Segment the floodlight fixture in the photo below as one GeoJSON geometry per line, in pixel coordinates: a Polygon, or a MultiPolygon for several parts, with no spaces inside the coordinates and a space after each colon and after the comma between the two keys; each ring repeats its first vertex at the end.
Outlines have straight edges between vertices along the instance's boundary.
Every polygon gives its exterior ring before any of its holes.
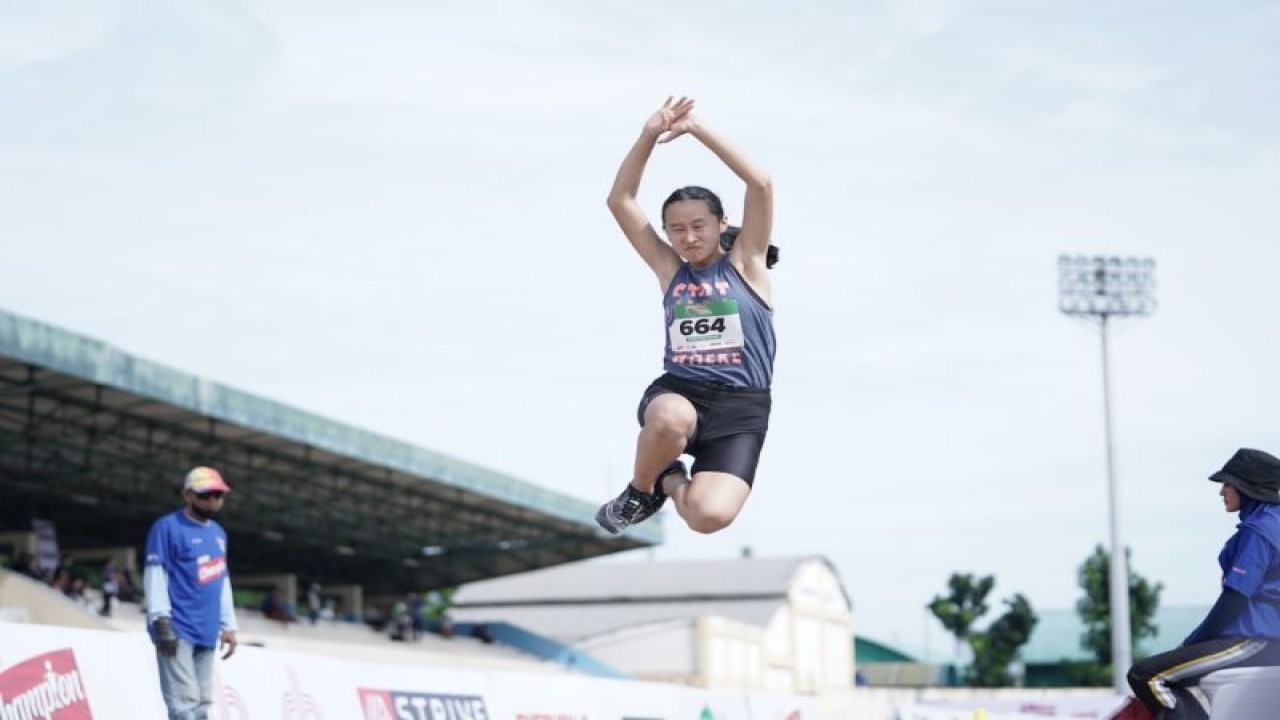
{"type": "Polygon", "coordinates": [[[1107,256],[1062,255],[1059,259],[1059,307],[1064,314],[1080,317],[1142,316],[1150,315],[1155,310],[1154,289],[1154,260],[1150,258],[1107,256]]]}

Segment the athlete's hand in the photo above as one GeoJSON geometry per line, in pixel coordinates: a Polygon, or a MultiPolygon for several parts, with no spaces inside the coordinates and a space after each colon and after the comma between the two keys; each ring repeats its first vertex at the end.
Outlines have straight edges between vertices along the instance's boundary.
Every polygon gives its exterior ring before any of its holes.
{"type": "Polygon", "coordinates": [[[158,652],[164,656],[172,658],[176,655],[178,639],[172,627],[171,619],[167,616],[157,617],[152,626],[152,638],[158,652]]]}
{"type": "Polygon", "coordinates": [[[694,106],[694,100],[684,96],[677,100],[670,96],[663,104],[646,122],[644,128],[645,132],[659,137],[658,142],[668,142],[688,130],[682,130],[675,135],[671,134],[676,126],[688,117],[694,106]]]}
{"type": "Polygon", "coordinates": [[[686,113],[671,124],[666,133],[658,139],[657,143],[668,143],[685,134],[692,130],[697,121],[691,111],[686,113]]]}
{"type": "Polygon", "coordinates": [[[222,630],[220,637],[221,647],[225,649],[225,653],[220,657],[225,660],[231,657],[234,653],[238,645],[236,632],[231,630],[222,630]]]}

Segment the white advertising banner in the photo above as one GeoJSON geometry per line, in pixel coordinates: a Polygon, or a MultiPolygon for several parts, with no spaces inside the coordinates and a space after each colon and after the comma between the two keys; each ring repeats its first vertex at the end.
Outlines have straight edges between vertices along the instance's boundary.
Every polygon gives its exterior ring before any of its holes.
{"type": "Polygon", "coordinates": [[[820,717],[820,705],[816,698],[758,693],[752,693],[745,698],[750,711],[750,717],[754,720],[813,720],[820,717]]]}
{"type": "Polygon", "coordinates": [[[545,674],[492,671],[487,673],[488,689],[487,696],[491,701],[487,707],[489,720],[588,720],[597,716],[595,685],[598,681],[589,677],[565,674],[545,674]]]}
{"type": "Polygon", "coordinates": [[[430,666],[410,666],[353,662],[327,657],[249,647],[241,649],[231,661],[217,664],[218,676],[215,692],[218,720],[254,720],[265,718],[288,720],[489,720],[483,673],[430,666]]]}
{"type": "Polygon", "coordinates": [[[976,711],[981,709],[988,720],[1041,720],[1045,718],[1062,718],[1106,720],[1126,701],[1120,696],[1092,695],[1087,697],[1023,700],[989,699],[977,698],[962,700],[940,701],[900,706],[898,710],[899,720],[973,720],[976,711]]]}
{"type": "Polygon", "coordinates": [[[153,648],[146,636],[104,631],[76,630],[50,626],[0,623],[0,720],[90,720],[106,718],[165,718],[165,711],[159,688],[153,648]]]}
{"type": "MultiPolygon", "coordinates": [[[[816,720],[817,705],[810,699],[729,691],[714,691],[671,684],[603,679],[557,672],[541,673],[370,663],[244,646],[230,660],[214,662],[212,720],[816,720]]],[[[162,720],[166,715],[160,692],[153,648],[146,634],[73,629],[44,625],[0,623],[0,720],[162,720]]]]}

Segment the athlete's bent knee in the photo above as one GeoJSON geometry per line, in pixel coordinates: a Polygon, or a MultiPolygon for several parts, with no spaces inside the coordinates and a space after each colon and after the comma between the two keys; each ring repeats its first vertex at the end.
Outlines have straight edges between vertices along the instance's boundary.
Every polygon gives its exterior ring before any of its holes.
{"type": "Polygon", "coordinates": [[[704,534],[711,534],[727,528],[736,517],[732,512],[701,512],[688,519],[687,523],[691,530],[704,534]]]}

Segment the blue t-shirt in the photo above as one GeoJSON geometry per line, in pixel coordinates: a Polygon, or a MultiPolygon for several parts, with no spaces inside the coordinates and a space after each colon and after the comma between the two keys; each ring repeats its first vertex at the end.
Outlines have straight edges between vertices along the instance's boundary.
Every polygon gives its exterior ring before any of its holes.
{"type": "Polygon", "coordinates": [[[772,319],[772,309],[759,297],[729,260],[727,253],[707,268],[696,269],[686,262],[677,271],[664,295],[666,334],[664,370],[671,375],[693,381],[716,383],[741,388],[768,389],[771,385],[776,343],[772,319]]]}
{"type": "Polygon", "coordinates": [[[1219,556],[1219,563],[1223,573],[1223,585],[1245,596],[1248,601],[1246,610],[1223,629],[1223,636],[1275,640],[1280,640],[1280,506],[1259,502],[1257,507],[1248,512],[1236,533],[1228,540],[1219,556]]]}
{"type": "Polygon", "coordinates": [[[147,537],[145,566],[160,566],[167,575],[172,625],[178,637],[201,647],[216,647],[220,630],[223,584],[229,580],[226,558],[227,535],[221,526],[211,520],[203,524],[193,521],[182,509],[159,518],[153,525],[147,537]]]}

